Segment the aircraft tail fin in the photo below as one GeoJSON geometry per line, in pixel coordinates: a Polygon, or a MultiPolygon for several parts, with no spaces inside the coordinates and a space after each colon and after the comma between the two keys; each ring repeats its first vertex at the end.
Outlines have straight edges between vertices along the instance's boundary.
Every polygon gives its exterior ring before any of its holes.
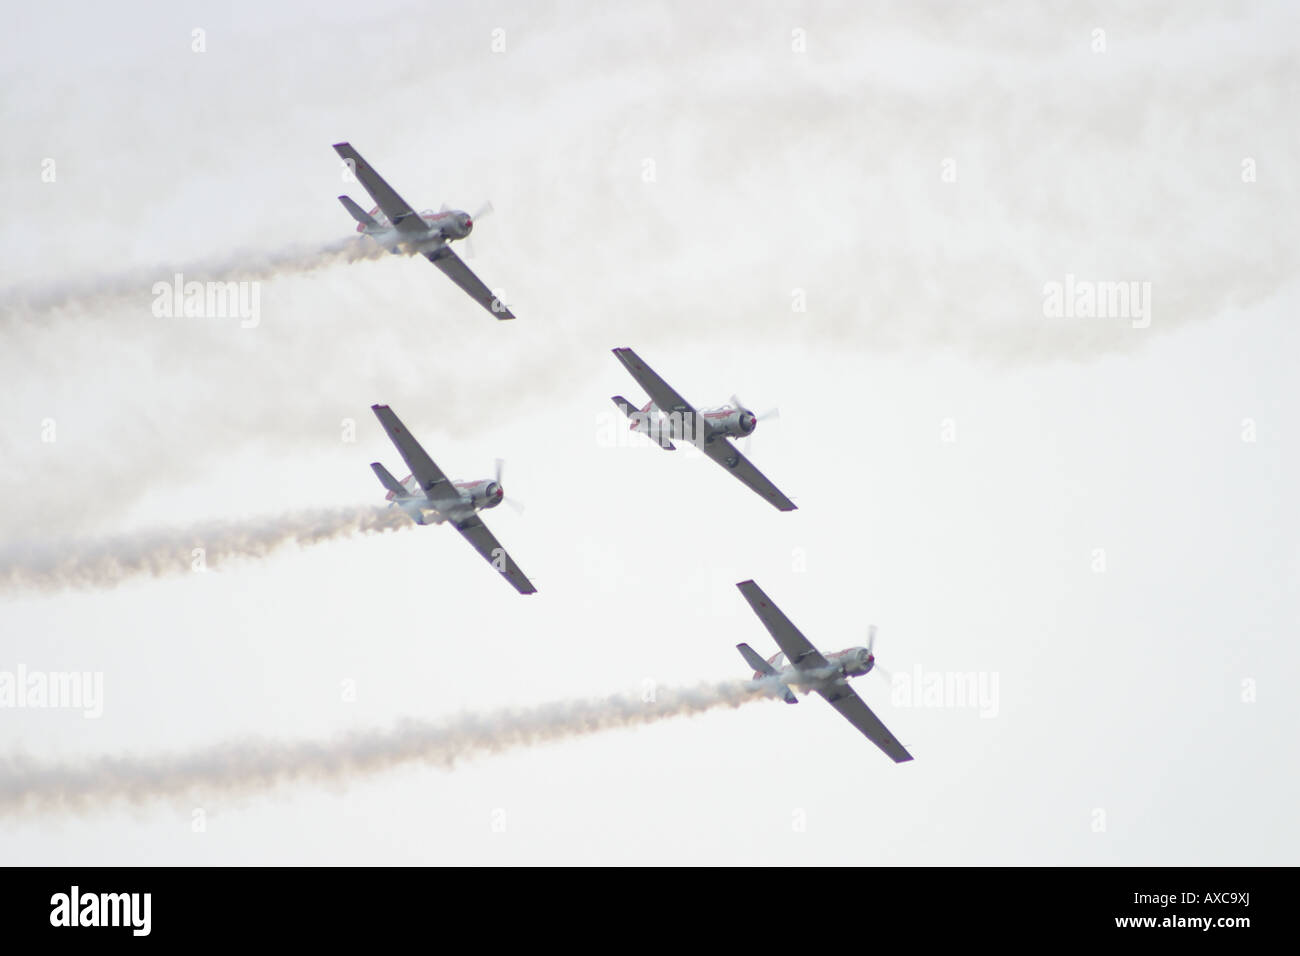
{"type": "MultiPolygon", "coordinates": [[[[755,671],[755,679],[760,679],[777,676],[777,672],[769,662],[765,660],[747,644],[743,643],[737,645],[737,649],[745,660],[755,671]]],[[[798,702],[796,695],[785,684],[780,684],[785,702],[793,704],[798,702]]]]}
{"type": "Polygon", "coordinates": [[[655,441],[665,450],[675,450],[675,446],[657,425],[651,426],[652,417],[649,412],[650,404],[641,410],[633,406],[624,396],[612,396],[612,401],[632,422],[632,430],[645,434],[655,441]]]}
{"type": "Polygon", "coordinates": [[[383,486],[389,491],[389,500],[395,500],[410,497],[410,494],[380,462],[372,462],[371,467],[383,486]]]}
{"type": "Polygon", "coordinates": [[[346,195],[342,195],[337,198],[354,219],[363,227],[368,229],[379,228],[378,222],[371,216],[364,211],[358,204],[346,195]]]}

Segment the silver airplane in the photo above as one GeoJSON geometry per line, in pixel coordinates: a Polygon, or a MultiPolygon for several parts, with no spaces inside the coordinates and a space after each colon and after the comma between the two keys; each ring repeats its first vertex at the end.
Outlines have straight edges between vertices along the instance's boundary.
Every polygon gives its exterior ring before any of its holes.
{"type": "Polygon", "coordinates": [[[358,223],[358,232],[370,237],[393,253],[422,254],[472,298],[500,320],[516,318],[511,312],[450,248],[449,242],[468,238],[473,228],[473,217],[462,211],[445,209],[438,212],[428,210],[418,213],[390,187],[350,144],[345,142],[333,145],[377,205],[368,213],[346,194],[337,198],[358,223]]]}
{"type": "Polygon", "coordinates": [[[780,652],[765,660],[746,643],[736,647],[753,670],[755,680],[776,679],[787,703],[797,703],[798,699],[790,689],[792,685],[817,692],[896,763],[913,760],[912,756],[847,683],[847,678],[867,674],[875,667],[873,626],[869,631],[868,646],[851,648],[824,657],[753,581],[738,583],[738,588],[779,646],[780,652]]]}
{"type": "Polygon", "coordinates": [[[617,348],[612,351],[650,397],[650,402],[639,410],[622,396],[613,396],[612,401],[632,422],[632,430],[646,434],[666,451],[676,450],[672,439],[693,443],[709,458],[728,469],[734,476],[781,511],[796,511],[796,505],[756,468],[728,439],[751,436],[759,421],[774,414],[756,415],[742,405],[738,397],[732,396],[731,404],[698,412],[659,376],[630,348],[617,348]]]}
{"type": "Polygon", "coordinates": [[[536,589],[478,516],[478,512],[498,506],[504,499],[499,459],[495,478],[472,481],[450,481],[432,460],[387,405],[373,405],[372,409],[412,473],[401,483],[379,462],[371,462],[371,468],[388,492],[387,497],[394,507],[400,507],[418,525],[451,523],[488,562],[522,594],[536,593],[536,589]]]}

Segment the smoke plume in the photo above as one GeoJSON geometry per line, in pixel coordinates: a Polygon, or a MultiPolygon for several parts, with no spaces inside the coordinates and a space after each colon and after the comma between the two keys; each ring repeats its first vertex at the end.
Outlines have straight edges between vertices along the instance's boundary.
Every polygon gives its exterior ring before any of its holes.
{"type": "Polygon", "coordinates": [[[93,541],[47,540],[9,543],[0,548],[0,591],[26,589],[111,588],[131,578],[144,575],[158,577],[212,567],[230,559],[264,557],[286,544],[310,545],[345,536],[400,530],[415,525],[401,510],[380,508],[341,508],[304,511],[246,521],[215,522],[184,529],[161,530],[101,538],[93,541]]]}
{"type": "Polygon", "coordinates": [[[230,796],[246,795],[291,783],[338,784],[409,764],[419,763],[451,769],[457,762],[517,748],[591,734],[615,728],[635,726],[776,697],[776,687],[767,681],[732,681],[675,689],[660,689],[650,701],[629,694],[594,700],[550,703],[533,708],[465,715],[444,721],[408,720],[387,731],[358,732],[331,742],[284,742],[257,740],[230,742],[191,752],[151,757],[97,758],[83,765],[43,763],[23,756],[0,757],[0,815],[33,812],[78,812],[111,801],[143,802],[162,798],[230,796]]]}
{"type": "Polygon", "coordinates": [[[261,281],[294,274],[301,274],[359,261],[378,259],[388,253],[384,248],[370,241],[349,238],[319,246],[296,247],[277,251],[246,251],[223,259],[120,273],[83,281],[73,280],[40,286],[18,287],[5,291],[0,298],[0,317],[10,320],[39,318],[44,313],[63,312],[86,318],[107,309],[152,297],[154,284],[160,281],[170,282],[175,274],[183,275],[185,282],[261,281]]]}

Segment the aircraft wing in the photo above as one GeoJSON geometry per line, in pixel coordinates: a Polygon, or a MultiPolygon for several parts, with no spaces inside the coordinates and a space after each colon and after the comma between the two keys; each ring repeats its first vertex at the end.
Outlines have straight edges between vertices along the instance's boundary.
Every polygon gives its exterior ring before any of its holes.
{"type": "Polygon", "coordinates": [[[446,498],[457,496],[447,477],[432,460],[389,407],[385,405],[373,405],[372,409],[426,495],[431,499],[446,498]]]}
{"type": "Polygon", "coordinates": [[[893,735],[848,684],[842,682],[836,686],[817,690],[833,707],[896,763],[909,761],[914,758],[893,735]]]}
{"type": "Polygon", "coordinates": [[[660,411],[678,416],[684,436],[694,436],[702,446],[711,432],[711,427],[687,401],[673,389],[630,348],[614,348],[614,354],[646,392],[660,411]]]}
{"type": "Polygon", "coordinates": [[[710,458],[728,470],[739,480],[775,506],[779,511],[789,511],[796,510],[797,506],[786,496],[747,459],[741,453],[730,441],[723,437],[718,437],[704,444],[699,447],[710,458]]]}
{"type": "Polygon", "coordinates": [[[359,181],[395,228],[402,233],[425,233],[429,229],[422,219],[360,155],[348,142],[333,145],[339,156],[347,162],[359,181]]]}
{"type": "Polygon", "coordinates": [[[433,251],[425,253],[426,257],[458,286],[499,320],[514,319],[515,317],[509,310],[446,244],[433,251]]]}
{"type": "Polygon", "coordinates": [[[456,523],[455,527],[488,562],[520,593],[525,595],[536,593],[536,589],[478,516],[474,515],[466,520],[456,523]]]}
{"type": "Polygon", "coordinates": [[[805,669],[829,666],[828,662],[820,653],[769,598],[753,580],[737,583],[738,588],[769,632],[792,666],[799,669],[805,669]]]}

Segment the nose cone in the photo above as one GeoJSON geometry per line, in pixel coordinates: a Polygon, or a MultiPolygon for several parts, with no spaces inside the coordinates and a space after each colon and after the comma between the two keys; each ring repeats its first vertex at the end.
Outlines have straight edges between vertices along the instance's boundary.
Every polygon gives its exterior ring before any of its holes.
{"type": "Polygon", "coordinates": [[[468,236],[471,231],[472,233],[473,225],[472,218],[466,215],[462,223],[462,227],[465,235],[468,236]]]}
{"type": "Polygon", "coordinates": [[[750,412],[744,412],[740,417],[740,425],[743,433],[748,434],[752,432],[756,426],[757,422],[756,416],[750,412]]]}

